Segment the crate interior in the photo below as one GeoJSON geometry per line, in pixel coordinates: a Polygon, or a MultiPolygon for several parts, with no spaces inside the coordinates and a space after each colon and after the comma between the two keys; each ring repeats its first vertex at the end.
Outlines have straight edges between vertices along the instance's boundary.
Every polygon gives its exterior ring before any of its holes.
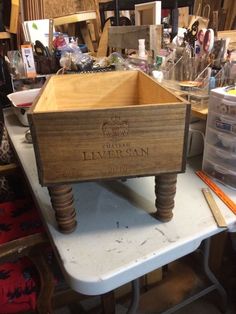
{"type": "Polygon", "coordinates": [[[61,75],[51,77],[46,84],[34,108],[33,112],[41,112],[60,111],[101,109],[108,108],[155,104],[172,104],[180,103],[181,100],[143,73],[139,71],[125,71],[121,72],[112,72],[102,73],[61,75]]]}

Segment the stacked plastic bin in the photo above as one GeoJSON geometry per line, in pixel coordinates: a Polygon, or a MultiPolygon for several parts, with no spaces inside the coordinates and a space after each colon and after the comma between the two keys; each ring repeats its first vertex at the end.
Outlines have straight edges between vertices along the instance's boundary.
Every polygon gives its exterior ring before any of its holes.
{"type": "Polygon", "coordinates": [[[236,190],[236,93],[235,88],[217,88],[211,91],[209,103],[208,115],[203,161],[203,170],[209,175],[224,184],[236,190]]]}

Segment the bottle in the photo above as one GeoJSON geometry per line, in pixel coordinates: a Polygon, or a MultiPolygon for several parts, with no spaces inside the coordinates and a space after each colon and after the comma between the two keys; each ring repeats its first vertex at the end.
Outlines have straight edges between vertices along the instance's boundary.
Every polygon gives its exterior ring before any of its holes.
{"type": "Polygon", "coordinates": [[[138,55],[140,58],[144,58],[146,57],[145,46],[145,39],[140,39],[138,40],[139,44],[138,55]]]}

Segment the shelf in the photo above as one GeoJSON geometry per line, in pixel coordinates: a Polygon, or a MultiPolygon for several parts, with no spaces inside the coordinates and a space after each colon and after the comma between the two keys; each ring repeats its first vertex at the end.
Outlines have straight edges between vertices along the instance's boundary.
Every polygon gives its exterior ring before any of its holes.
{"type": "Polygon", "coordinates": [[[5,39],[11,39],[11,34],[7,32],[0,32],[0,40],[5,39]]]}
{"type": "Polygon", "coordinates": [[[201,119],[206,120],[207,118],[208,112],[208,108],[199,109],[197,108],[192,107],[191,110],[193,116],[201,119]]]}
{"type": "Polygon", "coordinates": [[[54,23],[54,26],[57,26],[65,24],[81,22],[89,20],[96,20],[96,11],[82,11],[74,14],[58,17],[53,19],[54,23]]]}

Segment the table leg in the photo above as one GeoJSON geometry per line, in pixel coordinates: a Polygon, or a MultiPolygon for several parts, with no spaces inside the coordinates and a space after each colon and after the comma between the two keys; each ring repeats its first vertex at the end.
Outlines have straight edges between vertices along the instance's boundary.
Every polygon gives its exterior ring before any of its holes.
{"type": "Polygon", "coordinates": [[[171,220],[173,216],[172,210],[174,207],[174,199],[176,191],[177,175],[178,174],[166,174],[162,175],[159,175],[155,177],[155,185],[156,203],[155,203],[157,210],[154,216],[158,219],[165,222],[171,220]]]}
{"type": "Polygon", "coordinates": [[[222,301],[220,304],[221,310],[224,314],[225,313],[227,309],[227,294],[225,290],[218,280],[209,267],[209,262],[210,248],[210,244],[211,238],[207,238],[203,243],[203,261],[204,271],[209,280],[211,281],[213,290],[215,288],[218,292],[221,297],[221,301],[222,301]]]}
{"type": "Polygon", "coordinates": [[[116,304],[114,291],[111,291],[107,293],[102,295],[101,297],[102,305],[102,314],[115,314],[116,310],[115,309],[116,306],[114,305],[116,304]]]}
{"type": "Polygon", "coordinates": [[[140,287],[139,278],[138,278],[132,281],[132,301],[127,312],[127,314],[133,314],[137,313],[138,308],[139,304],[140,294],[140,287]]]}
{"type": "Polygon", "coordinates": [[[221,301],[220,305],[222,314],[223,313],[225,313],[227,309],[227,294],[225,290],[213,273],[211,271],[209,267],[209,256],[210,242],[210,238],[203,240],[203,248],[201,253],[203,253],[202,258],[203,256],[203,269],[205,274],[209,280],[211,284],[206,287],[195,293],[191,296],[191,295],[186,299],[167,310],[161,313],[164,314],[170,314],[174,313],[185,306],[215,290],[217,290],[221,297],[221,301]]]}
{"type": "Polygon", "coordinates": [[[73,203],[73,196],[72,187],[69,185],[60,185],[56,186],[52,186],[48,187],[49,193],[51,198],[51,202],[52,206],[55,211],[55,214],[58,225],[59,228],[62,233],[69,233],[73,232],[77,224],[75,217],[76,217],[76,214],[73,203]]]}

